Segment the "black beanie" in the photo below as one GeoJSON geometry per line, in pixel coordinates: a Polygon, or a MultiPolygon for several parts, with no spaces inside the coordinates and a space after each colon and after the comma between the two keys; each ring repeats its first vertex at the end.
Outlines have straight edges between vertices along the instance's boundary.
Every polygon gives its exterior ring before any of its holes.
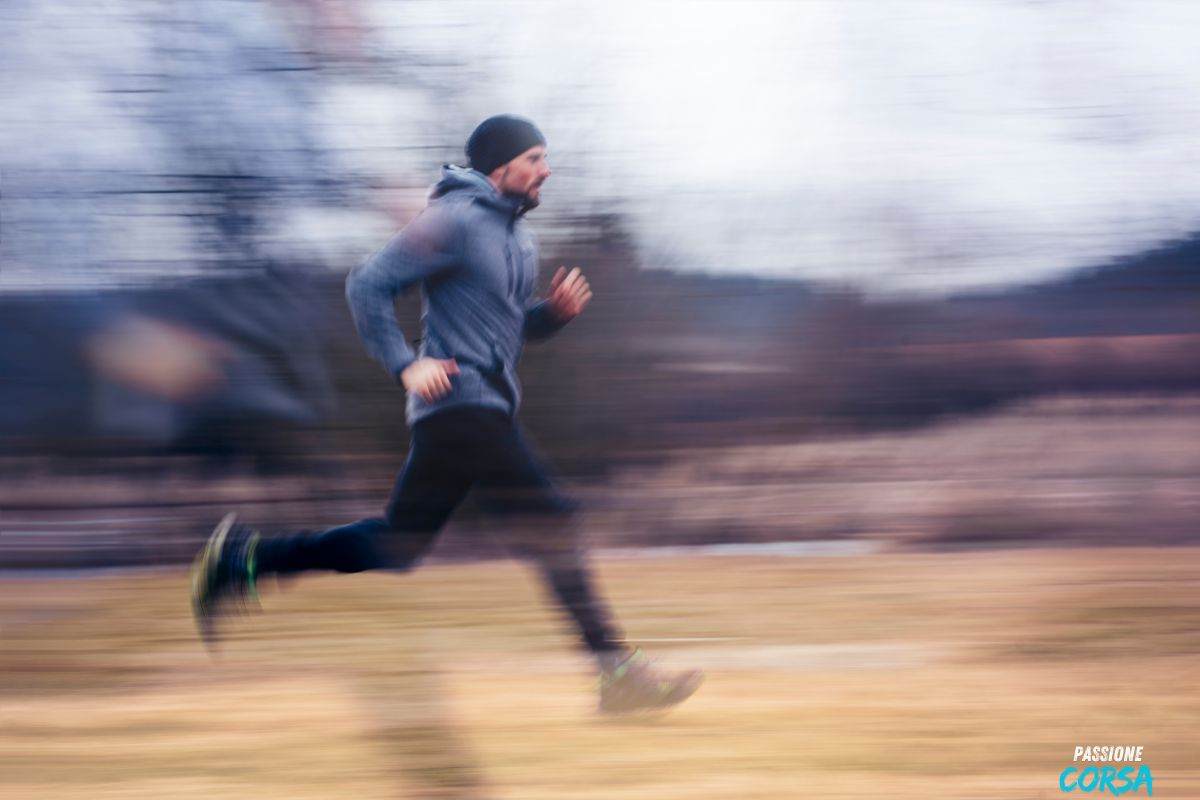
{"type": "Polygon", "coordinates": [[[509,115],[496,115],[485,120],[477,126],[467,141],[466,152],[471,167],[486,175],[532,147],[547,144],[544,136],[532,122],[520,117],[509,115]]]}

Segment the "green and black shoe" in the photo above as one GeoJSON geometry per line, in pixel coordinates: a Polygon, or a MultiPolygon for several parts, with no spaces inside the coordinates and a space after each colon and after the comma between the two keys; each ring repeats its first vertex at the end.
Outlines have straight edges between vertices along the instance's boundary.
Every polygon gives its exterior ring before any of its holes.
{"type": "Polygon", "coordinates": [[[697,670],[670,672],[659,668],[639,649],[634,650],[627,658],[615,667],[602,673],[600,681],[600,712],[613,714],[643,712],[666,709],[682,702],[696,692],[703,680],[703,673],[697,670]]]}
{"type": "Polygon", "coordinates": [[[231,602],[240,609],[248,603],[257,603],[255,554],[260,537],[256,531],[237,523],[236,513],[230,513],[223,518],[214,529],[205,546],[197,556],[191,569],[191,591],[193,612],[201,639],[210,649],[216,642],[216,624],[220,616],[228,613],[231,602]]]}

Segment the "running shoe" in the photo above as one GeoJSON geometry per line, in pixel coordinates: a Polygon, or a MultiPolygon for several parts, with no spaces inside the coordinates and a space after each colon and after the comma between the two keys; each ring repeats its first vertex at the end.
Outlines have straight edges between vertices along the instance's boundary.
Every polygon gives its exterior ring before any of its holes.
{"type": "Polygon", "coordinates": [[[257,603],[255,553],[260,538],[257,532],[237,522],[236,513],[228,513],[215,527],[205,546],[197,556],[191,570],[191,592],[193,612],[201,639],[210,649],[217,642],[216,625],[221,616],[229,613],[231,605],[243,609],[247,603],[257,603]]]}
{"type": "Polygon", "coordinates": [[[615,667],[602,673],[600,681],[600,711],[604,713],[628,713],[666,709],[682,702],[694,694],[703,680],[703,673],[697,670],[674,672],[664,670],[656,666],[639,648],[634,650],[625,660],[615,667]]]}

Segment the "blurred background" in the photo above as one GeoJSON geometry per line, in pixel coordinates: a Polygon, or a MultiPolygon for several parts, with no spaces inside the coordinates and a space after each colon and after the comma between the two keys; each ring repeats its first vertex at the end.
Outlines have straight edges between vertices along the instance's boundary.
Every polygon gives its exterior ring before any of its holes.
{"type": "MultiPolygon", "coordinates": [[[[462,143],[477,120],[503,110],[529,115],[547,132],[554,175],[535,214],[546,276],[559,264],[582,265],[597,290],[594,306],[561,338],[526,353],[526,424],[598,512],[592,535],[610,545],[861,538],[950,543],[1008,539],[1175,543],[1195,538],[1197,454],[1200,209],[1200,70],[1188,46],[1200,13],[1182,3],[1091,6],[1069,3],[706,3],[642,5],[217,1],[182,4],[6,3],[4,114],[0,127],[0,299],[2,560],[8,567],[179,562],[227,504],[266,526],[318,526],[376,509],[406,448],[401,394],[360,349],[342,298],[342,279],[420,209],[442,162],[463,162],[462,143]]],[[[419,336],[419,299],[399,302],[405,332],[419,336]]]]}
{"type": "MultiPolygon", "coordinates": [[[[53,647],[11,644],[68,608],[120,608],[126,592],[183,592],[180,568],[228,508],[268,532],[339,524],[380,510],[407,446],[402,394],[360,348],[342,294],[343,278],[419,211],[442,163],[463,163],[464,138],[483,117],[507,111],[531,117],[547,135],[553,175],[529,221],[540,239],[544,282],[558,265],[581,265],[596,291],[588,312],[552,341],[526,349],[524,424],[588,509],[585,528],[636,631],[734,639],[763,636],[750,613],[815,606],[858,639],[911,630],[879,610],[999,614],[1022,643],[980,656],[993,668],[1014,653],[1080,669],[1099,653],[1193,655],[1200,607],[1189,548],[1200,536],[1200,137],[1200,7],[1186,3],[849,2],[507,3],[370,0],[196,0],[186,3],[5,0],[0,26],[0,569],[6,570],[10,685],[34,687],[53,647]],[[43,584],[64,568],[160,566],[170,578],[43,584]],[[713,625],[671,617],[649,598],[681,603],[705,587],[747,600],[708,609],[713,625]],[[720,567],[689,559],[733,553],[778,592],[760,605],[720,567]],[[626,559],[665,546],[653,568],[668,587],[656,595],[626,559]],[[893,585],[896,564],[946,586],[893,585]],[[845,568],[807,566],[810,554],[845,556],[845,568]],[[1041,613],[1064,603],[1096,611],[1066,618],[1041,613]],[[1048,588],[1062,581],[1085,588],[1065,600],[1048,588]],[[1170,600],[1143,607],[1170,574],[1170,600]],[[969,574],[995,592],[982,607],[969,574]],[[1120,584],[1131,593],[1119,602],[1102,589],[1120,584]],[[1116,547],[1165,546],[1133,557],[1116,547]]],[[[930,663],[853,647],[834,651],[759,650],[740,661],[715,645],[686,659],[715,669],[834,670],[882,658],[887,667],[930,663]]],[[[758,772],[808,752],[812,768],[865,770],[864,784],[823,783],[828,796],[858,796],[908,729],[896,720],[898,740],[852,740],[850,763],[805,741],[729,768],[758,772]]],[[[443,565],[496,557],[486,521],[466,507],[432,557],[443,565]]],[[[1032,756],[1027,745],[995,763],[962,751],[954,765],[983,774],[1044,759],[1049,792],[1069,736],[1032,756]]],[[[889,784],[898,796],[995,790],[996,782],[924,783],[919,750],[915,767],[889,784]]],[[[1074,717],[1155,725],[1166,749],[1180,706],[1150,703],[1149,717],[1106,715],[1081,699],[1074,717]]],[[[487,772],[518,787],[537,765],[506,761],[481,732],[487,772]]],[[[732,780],[643,796],[760,796],[732,780]]],[[[999,740],[1068,726],[1067,712],[1039,727],[1031,718],[996,722],[999,740]]],[[[1023,685],[1051,694],[1076,684],[1053,669],[1023,685]]],[[[163,600],[170,636],[186,637],[186,607],[163,600]]],[[[405,333],[419,336],[419,297],[397,303],[405,333]]],[[[828,634],[791,615],[777,623],[805,641],[828,634]]],[[[715,719],[737,719],[737,703],[714,687],[715,719]]],[[[511,796],[593,796],[552,783],[511,796]]],[[[476,592],[485,573],[432,572],[476,592]]],[[[597,744],[564,721],[579,755],[597,744]]],[[[1158,674],[1165,688],[1189,673],[1179,666],[1158,674]]],[[[429,625],[468,626],[469,609],[429,625]]],[[[958,734],[930,716],[931,737],[958,734]]],[[[146,796],[186,795],[149,782],[146,796]]],[[[846,746],[849,733],[809,728],[846,746]]],[[[321,682],[280,690],[320,694],[321,682]]],[[[979,616],[960,623],[977,637],[979,616]]]]}

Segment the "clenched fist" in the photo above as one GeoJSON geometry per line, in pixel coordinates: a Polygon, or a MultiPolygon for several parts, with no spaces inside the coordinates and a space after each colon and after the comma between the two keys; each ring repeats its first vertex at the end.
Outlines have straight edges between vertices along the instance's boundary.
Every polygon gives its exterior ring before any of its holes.
{"type": "Polygon", "coordinates": [[[450,376],[458,375],[460,371],[455,359],[438,359],[426,357],[415,360],[401,372],[401,383],[408,392],[415,393],[428,403],[445,396],[452,390],[450,376]]]}
{"type": "Polygon", "coordinates": [[[560,267],[553,277],[547,299],[554,314],[564,323],[579,315],[592,297],[590,286],[578,267],[574,268],[568,273],[565,267],[560,267]]]}

